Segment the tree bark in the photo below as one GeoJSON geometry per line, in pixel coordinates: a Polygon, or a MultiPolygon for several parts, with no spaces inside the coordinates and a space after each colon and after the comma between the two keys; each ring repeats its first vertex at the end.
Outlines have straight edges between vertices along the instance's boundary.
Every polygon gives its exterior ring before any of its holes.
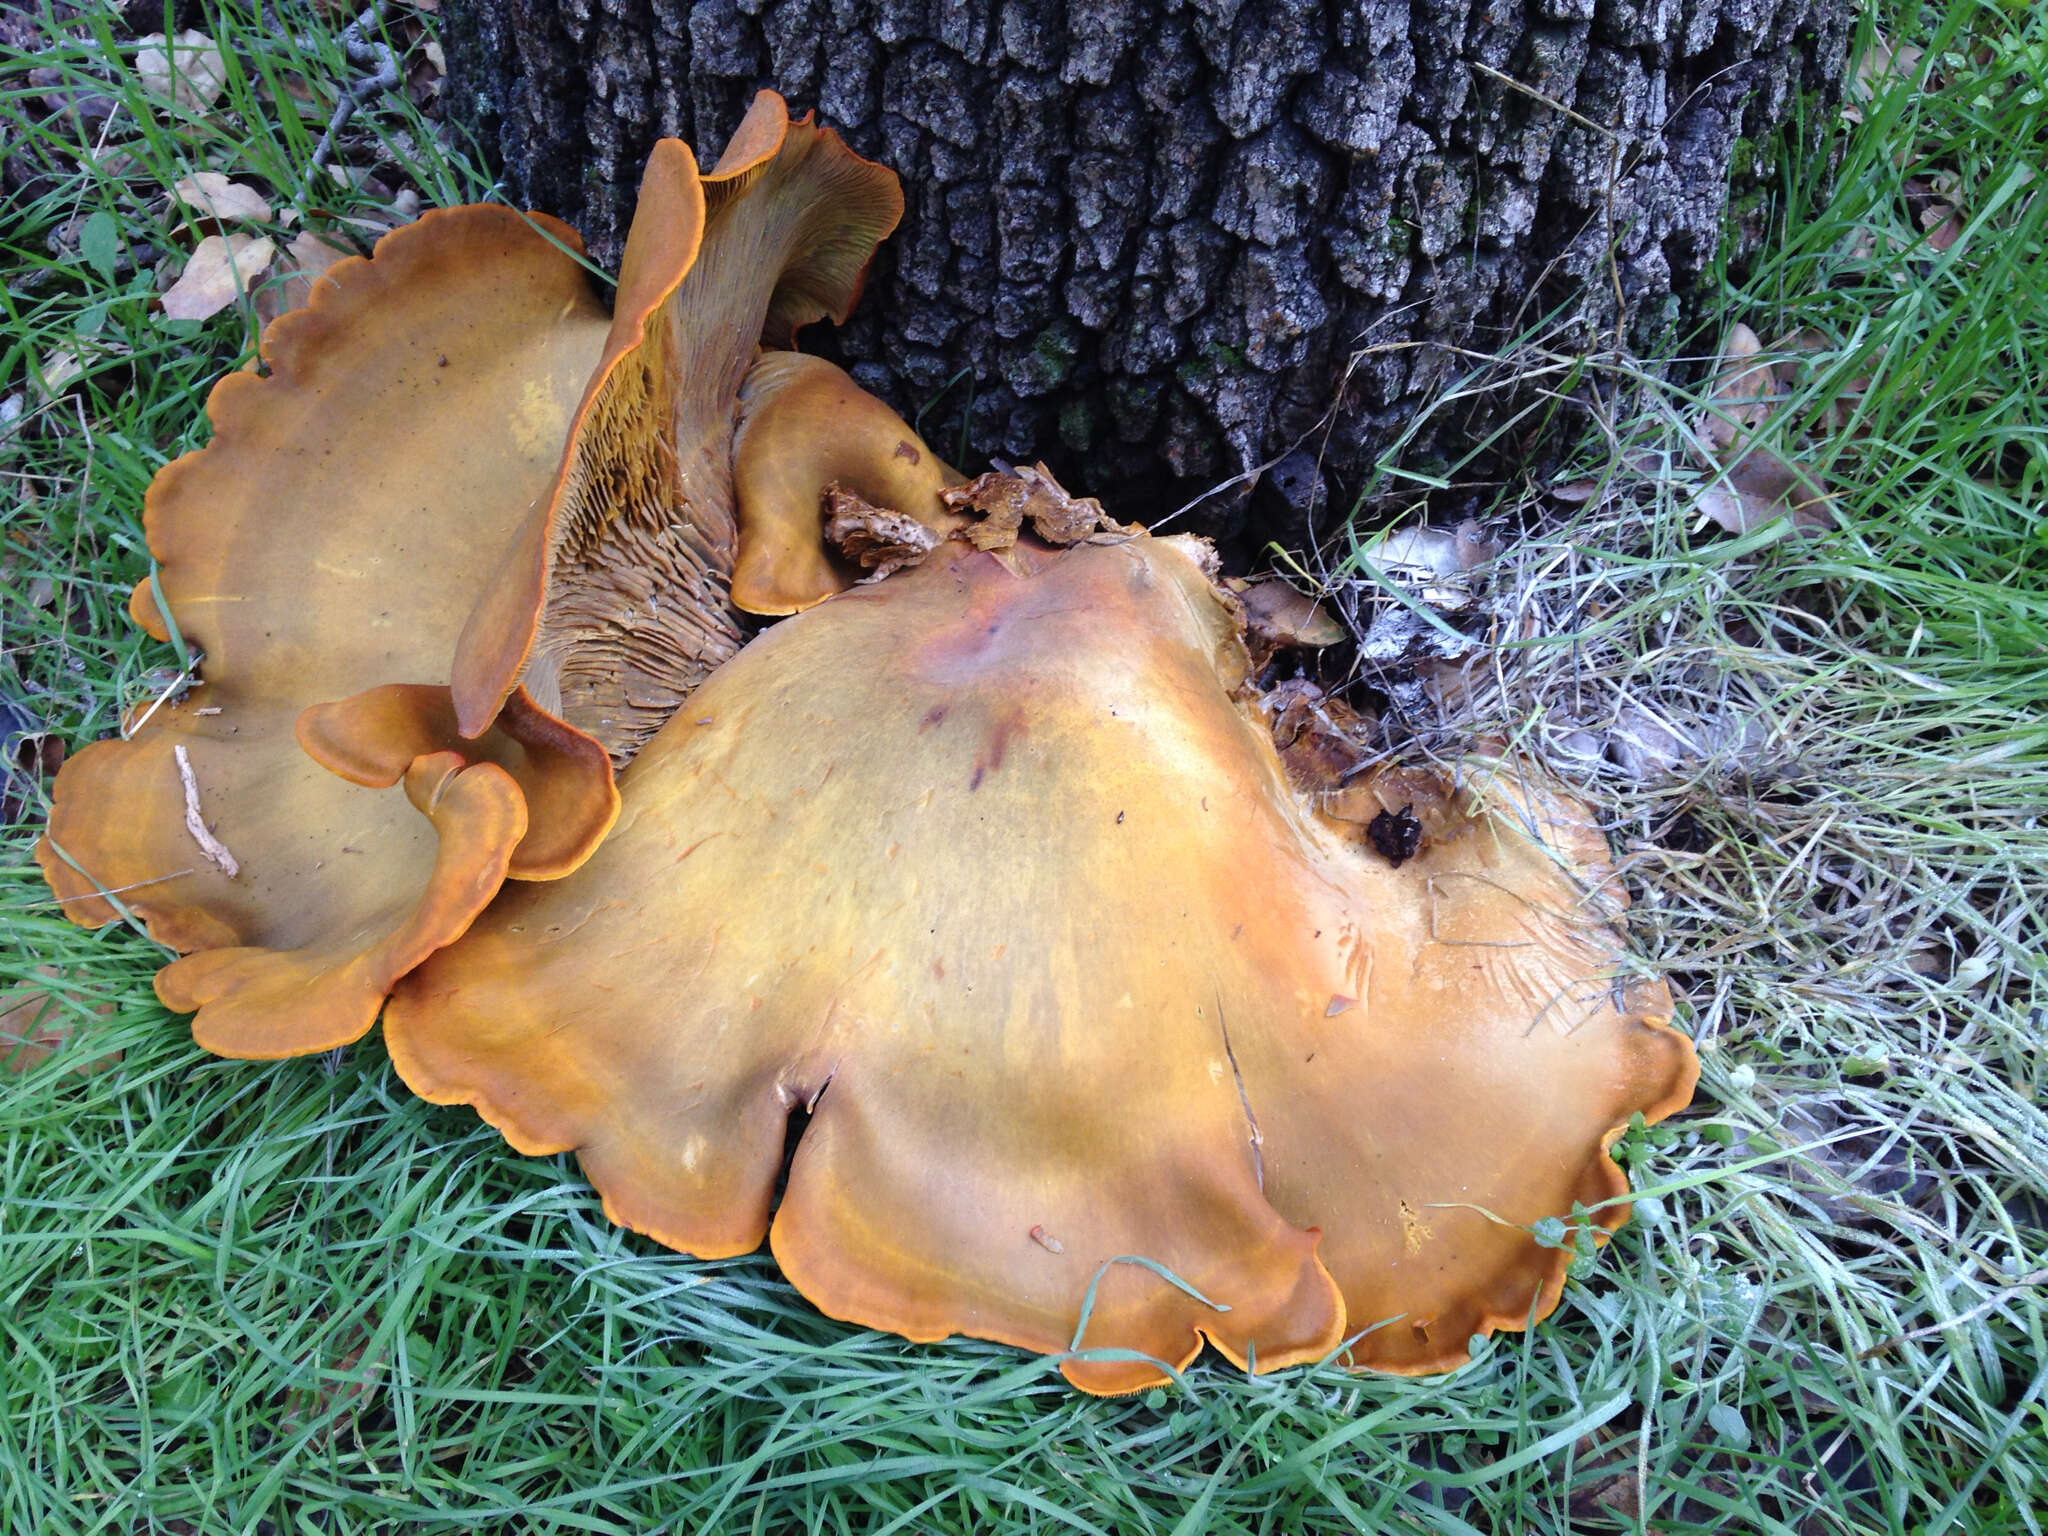
{"type": "Polygon", "coordinates": [[[449,111],[500,162],[512,196],[577,224],[600,261],[617,261],[642,161],[656,136],[683,136],[713,159],[757,88],[770,85],[903,176],[907,215],[875,265],[861,310],[835,341],[807,332],[952,455],[1047,460],[1073,490],[1102,495],[1121,517],[1155,517],[1222,480],[1243,477],[1210,508],[1238,509],[1258,466],[1287,461],[1266,478],[1299,513],[1324,473],[1348,489],[1460,362],[1452,347],[1490,348],[1538,323],[1569,348],[1617,340],[1642,356],[1667,355],[1696,312],[1734,198],[1739,240],[1758,231],[1770,149],[1800,92],[1831,98],[1843,66],[1851,0],[1075,0],[488,0],[445,0],[449,111]]]}

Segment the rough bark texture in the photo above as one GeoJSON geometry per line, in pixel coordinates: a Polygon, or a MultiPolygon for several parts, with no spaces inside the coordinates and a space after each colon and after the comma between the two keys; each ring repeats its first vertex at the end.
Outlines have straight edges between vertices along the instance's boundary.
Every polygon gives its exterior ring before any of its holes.
{"type": "MultiPolygon", "coordinates": [[[[1834,90],[1853,12],[1846,0],[1076,0],[465,0],[446,0],[452,114],[499,156],[513,195],[578,224],[601,259],[615,262],[646,149],[659,134],[718,148],[759,86],[771,85],[905,178],[907,217],[874,269],[862,311],[834,342],[808,335],[955,453],[964,424],[968,457],[1046,458],[1074,490],[1103,495],[1122,516],[1153,517],[1204,487],[1308,445],[1339,482],[1355,478],[1458,362],[1441,344],[1491,346],[1557,311],[1569,346],[1617,336],[1647,356],[1669,349],[1720,242],[1730,196],[1755,201],[1769,171],[1758,154],[1801,90],[1834,90]]],[[[1314,492],[1315,460],[1297,457],[1273,480],[1296,506],[1314,492]]]]}

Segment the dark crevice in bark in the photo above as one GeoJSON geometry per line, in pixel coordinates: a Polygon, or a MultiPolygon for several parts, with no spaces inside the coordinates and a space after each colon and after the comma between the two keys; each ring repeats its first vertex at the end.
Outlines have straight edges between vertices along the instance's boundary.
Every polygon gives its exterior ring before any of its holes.
{"type": "MultiPolygon", "coordinates": [[[[616,261],[641,162],[656,136],[677,134],[715,153],[759,86],[773,86],[904,177],[908,208],[850,326],[803,342],[841,360],[952,454],[965,427],[969,457],[1046,458],[1067,485],[1105,498],[1121,517],[1154,517],[1211,484],[1274,458],[1306,434],[1339,489],[1355,480],[1459,365],[1445,344],[1490,349],[1547,315],[1568,348],[1617,337],[1642,355],[1667,354],[1696,312],[1732,195],[1750,205],[1771,182],[1766,150],[1798,91],[1835,89],[1853,11],[1844,0],[856,0],[446,0],[451,110],[500,161],[514,195],[577,223],[602,261],[616,261]]],[[[1208,526],[1229,526],[1240,498],[1224,497],[1208,526]]],[[[1296,496],[1308,496],[1316,471],[1295,463],[1296,496]]]]}

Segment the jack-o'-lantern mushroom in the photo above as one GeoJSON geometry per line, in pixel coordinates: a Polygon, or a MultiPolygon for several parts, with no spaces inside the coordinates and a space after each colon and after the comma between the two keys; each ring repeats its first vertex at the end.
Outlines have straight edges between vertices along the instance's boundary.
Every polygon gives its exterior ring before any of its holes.
{"type": "Polygon", "coordinates": [[[95,926],[128,909],[165,945],[194,954],[159,975],[166,1004],[201,1011],[194,1032],[208,1048],[236,1055],[285,1055],[337,1045],[366,1031],[396,975],[462,931],[515,862],[527,821],[521,784],[564,809],[537,874],[587,853],[611,822],[616,802],[603,753],[516,701],[476,742],[433,741],[479,771],[435,776],[421,802],[390,786],[407,779],[412,756],[345,778],[305,753],[294,730],[303,709],[378,684],[444,681],[478,544],[505,537],[548,477],[608,324],[574,258],[568,228],[496,207],[435,211],[383,239],[375,259],[336,263],[304,309],[280,317],[263,337],[264,371],[228,374],[208,399],[213,442],[163,469],[149,489],[144,521],[161,576],[138,587],[130,611],[155,636],[170,638],[165,608],[201,659],[199,686],[151,711],[131,739],[94,743],[63,764],[38,859],[70,917],[95,926]]]}
{"type": "Polygon", "coordinates": [[[470,1103],[525,1152],[576,1151],[615,1220],[699,1256],[748,1252],[767,1235],[787,1275],[826,1312],[926,1340],[960,1332],[1061,1352],[1095,1284],[1088,1344],[1149,1357],[1067,1361],[1069,1378],[1092,1391],[1132,1391],[1191,1359],[1205,1337],[1232,1359],[1268,1367],[1321,1356],[1358,1328],[1353,1361],[1396,1370],[1439,1370],[1463,1359],[1470,1337],[1550,1310],[1566,1261],[1522,1228],[1626,1191],[1605,1146],[1633,1112],[1663,1115],[1689,1096],[1694,1064],[1659,988],[1623,988],[1605,898],[1576,881],[1600,876],[1600,839],[1498,766],[1456,793],[1433,774],[1393,786],[1411,804],[1431,785],[1422,847],[1398,868],[1290,783],[1246,679],[1238,616],[1185,543],[1142,536],[1057,550],[1028,539],[1002,553],[954,540],[918,568],[845,593],[767,631],[712,676],[622,775],[626,816],[588,864],[564,881],[507,892],[466,936],[399,984],[385,1036],[401,1075],[428,1099],[470,1103]],[[775,1204],[787,1120],[810,1115],[775,1204]],[[1198,1297],[1123,1256],[1165,1266],[1198,1297]]]}
{"type": "MultiPolygon", "coordinates": [[[[830,366],[775,351],[807,320],[846,310],[895,183],[764,97],[710,177],[676,144],[657,149],[609,323],[505,221],[492,224],[533,293],[528,361],[473,386],[498,479],[463,491],[461,527],[441,526],[459,468],[373,499],[331,461],[370,437],[309,438],[297,391],[376,391],[339,346],[215,396],[220,444],[168,471],[149,518],[171,611],[208,649],[206,686],[125,741],[81,752],[60,782],[44,866],[75,917],[123,898],[187,956],[159,984],[211,1048],[255,1055],[321,1048],[377,1014],[399,1074],[429,1100],[470,1104],[526,1153],[575,1152],[615,1220],[700,1257],[771,1248],[794,1284],[826,1312],[926,1341],[961,1332],[1055,1354],[1080,1388],[1123,1393],[1163,1380],[1209,1344],[1258,1370],[1324,1357],[1405,1373],[1457,1365],[1472,1338],[1554,1308],[1569,1253],[1531,1235],[1547,1219],[1619,1225],[1627,1185],[1607,1149],[1634,1113],[1656,1119],[1687,1102],[1698,1069],[1661,986],[1626,980],[1603,838],[1527,764],[1477,754],[1456,769],[1375,768],[1302,744],[1300,710],[1251,686],[1245,604],[1217,584],[1206,545],[1124,527],[1035,468],[960,484],[901,421],[830,366]],[[256,519],[308,486],[344,509],[324,543],[256,519]],[[239,841],[247,872],[171,866],[239,841]],[[184,509],[209,497],[229,509],[216,535],[184,509]],[[347,655],[325,650],[338,612],[358,626],[347,655]],[[740,611],[793,614],[747,640],[740,611]]],[[[367,348],[383,378],[438,380],[391,340],[367,348]]],[[[336,290],[390,280],[384,247],[336,290]]]]}
{"type": "Polygon", "coordinates": [[[372,259],[340,262],[262,340],[263,371],[228,375],[209,398],[214,441],[166,468],[150,487],[144,520],[161,574],[136,588],[131,614],[159,639],[177,632],[203,657],[198,687],[147,714],[133,739],[94,744],[65,763],[38,859],[71,918],[95,926],[131,911],[161,943],[189,953],[158,976],[166,1005],[196,1011],[195,1037],[225,1055],[282,1056],[344,1043],[368,1030],[396,977],[460,933],[505,879],[555,879],[588,856],[619,809],[610,760],[742,641],[724,586],[739,542],[729,466],[739,387],[767,341],[786,344],[798,326],[851,305],[864,264],[901,212],[895,180],[763,92],[715,172],[702,178],[686,145],[657,147],[613,314],[606,316],[577,259],[577,236],[551,219],[486,205],[434,212],[384,238],[372,259]],[[545,664],[486,680],[487,701],[463,716],[482,662],[523,659],[538,613],[538,577],[519,563],[535,528],[555,527],[568,551],[546,597],[574,621],[541,627],[545,664]],[[613,692],[567,682],[603,672],[613,692]]]}

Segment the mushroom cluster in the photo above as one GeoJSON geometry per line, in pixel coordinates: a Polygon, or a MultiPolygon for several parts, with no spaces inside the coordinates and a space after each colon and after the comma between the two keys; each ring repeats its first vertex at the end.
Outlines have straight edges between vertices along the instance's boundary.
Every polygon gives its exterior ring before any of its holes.
{"type": "Polygon", "coordinates": [[[827,1313],[927,1341],[960,1332],[1055,1354],[1083,1390],[1132,1392],[1214,1347],[1256,1370],[1325,1357],[1402,1373],[1451,1368],[1477,1333],[1524,1326],[1556,1305],[1569,1250],[1534,1239],[1540,1220],[1617,1227],[1627,1184],[1607,1149],[1634,1113],[1654,1120],[1688,1101],[1697,1067],[1660,986],[1627,980],[1604,841],[1580,808],[1504,753],[1441,772],[1348,761],[1330,710],[1256,685],[1253,657],[1299,639],[1303,621],[1254,626],[1202,543],[1122,526],[1034,470],[963,483],[891,410],[793,342],[800,326],[850,310],[868,258],[902,211],[897,181],[764,91],[711,171],[675,140],[654,150],[610,315],[585,279],[572,230],[487,205],[435,211],[330,272],[209,400],[214,440],[159,474],[145,508],[158,574],[135,591],[136,622],[204,653],[201,685],[63,765],[38,860],[71,919],[94,926],[130,914],[177,952],[156,987],[211,1052],[268,1059],[341,1046],[377,1022],[404,1081],[430,1101],[469,1104],[525,1153],[575,1152],[614,1220],[699,1257],[771,1248],[791,1282],[827,1313]]]}

